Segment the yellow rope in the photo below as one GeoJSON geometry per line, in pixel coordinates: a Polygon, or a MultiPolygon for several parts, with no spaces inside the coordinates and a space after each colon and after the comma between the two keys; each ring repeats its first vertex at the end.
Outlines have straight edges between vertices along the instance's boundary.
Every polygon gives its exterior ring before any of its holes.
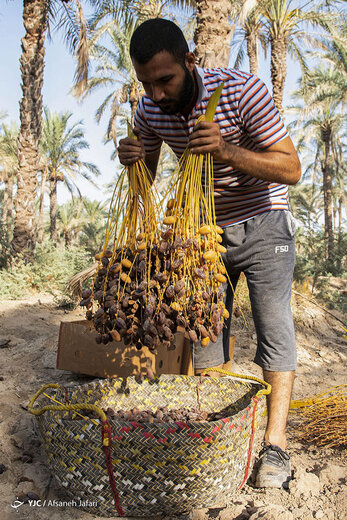
{"type": "MultiPolygon", "coordinates": [[[[38,416],[41,415],[47,411],[66,411],[89,410],[93,411],[99,415],[101,420],[105,422],[107,418],[104,412],[100,408],[95,405],[84,403],[69,404],[49,405],[39,408],[33,408],[35,402],[40,395],[44,393],[47,388],[53,388],[60,389],[60,386],[57,384],[47,384],[42,387],[33,397],[30,402],[28,406],[28,411],[34,415],[38,416]]],[[[95,421],[93,421],[96,425],[95,421]]]]}
{"type": "Polygon", "coordinates": [[[208,368],[201,374],[203,375],[211,371],[217,372],[226,375],[238,378],[244,380],[248,380],[257,382],[261,384],[265,387],[257,392],[256,396],[259,397],[263,395],[267,395],[271,393],[271,385],[268,383],[254,376],[244,375],[239,374],[230,372],[219,368],[208,368]]]}
{"type": "MultiPolygon", "coordinates": [[[[88,417],[84,416],[78,412],[76,410],[74,413],[79,416],[85,420],[90,420],[94,423],[93,424],[97,425],[100,424],[95,421],[95,420],[88,417]]],[[[43,395],[54,402],[55,402],[60,405],[64,406],[64,403],[62,403],[50,396],[44,392],[43,391],[43,395]]]]}

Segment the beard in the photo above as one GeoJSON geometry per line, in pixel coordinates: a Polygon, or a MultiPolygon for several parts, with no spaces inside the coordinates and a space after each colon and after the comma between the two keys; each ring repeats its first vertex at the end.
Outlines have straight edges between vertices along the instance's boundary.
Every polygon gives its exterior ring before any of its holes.
{"type": "Polygon", "coordinates": [[[184,64],[183,66],[185,73],[184,81],[181,88],[178,94],[177,98],[170,98],[164,99],[158,103],[155,103],[165,114],[170,115],[176,114],[183,111],[192,101],[194,95],[195,85],[194,80],[187,67],[184,64]]]}

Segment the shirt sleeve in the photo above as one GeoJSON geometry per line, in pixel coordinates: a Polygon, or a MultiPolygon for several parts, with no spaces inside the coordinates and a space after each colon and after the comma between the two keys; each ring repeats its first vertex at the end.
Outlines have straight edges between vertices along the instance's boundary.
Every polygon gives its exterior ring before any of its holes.
{"type": "Polygon", "coordinates": [[[245,129],[247,133],[259,148],[266,148],[285,138],[288,134],[278,110],[264,82],[257,77],[252,75],[245,83],[240,94],[239,103],[239,113],[245,129]]]}
{"type": "Polygon", "coordinates": [[[162,142],[162,138],[158,136],[148,122],[146,116],[145,101],[143,96],[138,104],[136,112],[134,117],[134,121],[135,127],[139,128],[144,145],[146,153],[152,153],[160,149],[162,142]]]}

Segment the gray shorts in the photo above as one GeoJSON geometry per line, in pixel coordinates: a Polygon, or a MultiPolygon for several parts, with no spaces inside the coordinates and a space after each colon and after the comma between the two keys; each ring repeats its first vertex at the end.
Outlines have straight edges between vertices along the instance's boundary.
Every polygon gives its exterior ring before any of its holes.
{"type": "MultiPolygon", "coordinates": [[[[234,291],[241,272],[245,273],[248,286],[253,318],[257,335],[257,349],[254,362],[264,369],[270,371],[294,371],[297,366],[297,361],[294,328],[290,304],[292,280],[295,261],[295,221],[290,212],[283,210],[273,210],[256,216],[242,223],[224,228],[223,245],[228,249],[223,258],[234,291]]],[[[194,348],[194,366],[199,369],[215,366],[229,361],[229,341],[233,301],[232,290],[228,282],[226,286],[226,307],[231,315],[216,343],[204,348],[198,343],[194,348]]]]}

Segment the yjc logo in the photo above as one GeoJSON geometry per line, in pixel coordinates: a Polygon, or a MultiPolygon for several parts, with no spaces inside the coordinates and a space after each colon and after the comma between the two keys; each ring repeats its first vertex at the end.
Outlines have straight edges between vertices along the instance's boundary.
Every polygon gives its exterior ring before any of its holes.
{"type": "Polygon", "coordinates": [[[40,500],[30,500],[28,501],[30,506],[32,506],[43,507],[45,504],[45,502],[43,502],[39,499],[40,500]]]}
{"type": "Polygon", "coordinates": [[[12,508],[16,509],[20,507],[20,506],[24,504],[25,503],[19,500],[15,500],[11,505],[12,508]]]}
{"type": "MultiPolygon", "coordinates": [[[[43,501],[39,499],[37,500],[28,500],[28,503],[31,508],[33,506],[38,507],[44,507],[46,503],[46,501],[43,501]]],[[[21,506],[26,502],[21,501],[17,499],[11,505],[11,507],[17,510],[20,506],[21,506]]]]}

